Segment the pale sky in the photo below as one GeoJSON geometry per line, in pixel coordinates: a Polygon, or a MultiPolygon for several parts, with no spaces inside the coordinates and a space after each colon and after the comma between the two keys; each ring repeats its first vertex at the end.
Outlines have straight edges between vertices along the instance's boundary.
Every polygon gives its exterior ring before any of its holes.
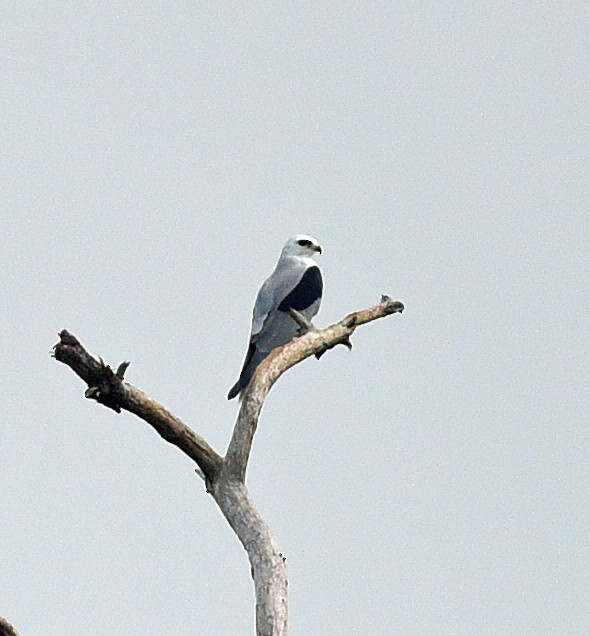
{"type": "Polygon", "coordinates": [[[3,373],[0,377],[0,612],[26,636],[235,636],[254,633],[253,587],[245,554],[187,459],[131,414],[117,415],[85,399],[82,381],[48,355],[60,329],[67,328],[109,363],[132,360],[126,377],[171,409],[223,453],[238,409],[225,399],[243,361],[254,297],[290,234],[313,234],[323,246],[324,300],[315,324],[324,327],[388,294],[406,303],[406,313],[358,329],[350,353],[343,347],[288,371],[272,392],[260,420],[248,476],[250,490],[288,559],[291,627],[293,636],[590,634],[590,465],[588,313],[589,299],[590,10],[587,2],[319,3],[86,3],[56,2],[5,2],[0,10],[0,81],[2,216],[0,239],[4,301],[3,373]]]}

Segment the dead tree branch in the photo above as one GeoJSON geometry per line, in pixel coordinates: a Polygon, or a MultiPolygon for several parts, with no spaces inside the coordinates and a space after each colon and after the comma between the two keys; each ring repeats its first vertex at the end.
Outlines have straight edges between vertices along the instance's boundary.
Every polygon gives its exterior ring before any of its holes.
{"type": "Polygon", "coordinates": [[[59,335],[61,340],[53,348],[54,358],[70,367],[88,386],[84,396],[93,399],[118,413],[122,410],[126,410],[138,416],[149,424],[167,441],[175,445],[189,457],[195,461],[209,483],[213,482],[222,464],[222,458],[197,434],[188,426],[141,390],[124,381],[124,374],[130,363],[122,362],[115,373],[102,359],[97,359],[88,352],[74,335],[63,329],[59,335]]]}
{"type": "Polygon", "coordinates": [[[0,636],[18,636],[18,632],[16,630],[7,620],[0,616],[0,636]]]}
{"type": "Polygon", "coordinates": [[[341,343],[351,349],[350,338],[357,326],[396,313],[401,313],[405,307],[401,302],[392,300],[386,296],[382,296],[380,303],[367,309],[351,313],[339,322],[323,330],[317,330],[299,313],[295,312],[299,325],[308,332],[275,350],[258,368],[243,398],[239,414],[225,458],[223,469],[234,478],[244,482],[253,440],[261,410],[268,394],[275,382],[289,369],[312,355],[319,356],[341,343]]]}
{"type": "Polygon", "coordinates": [[[302,335],[274,351],[258,368],[244,396],[225,457],[221,456],[187,425],[142,391],[124,380],[124,375],[129,363],[121,363],[115,371],[102,360],[92,356],[72,334],[65,330],[59,334],[60,340],[54,347],[53,355],[59,361],[69,366],[88,386],[84,396],[93,399],[118,413],[125,409],[149,423],[165,440],[175,445],[197,464],[199,473],[204,476],[208,492],[212,495],[248,554],[255,586],[256,602],[256,627],[258,636],[282,636],[287,634],[287,574],[285,560],[276,543],[268,526],[255,508],[245,485],[246,473],[254,436],[263,404],[274,383],[290,368],[312,355],[319,356],[341,343],[351,349],[350,337],[358,326],[404,310],[403,304],[383,295],[380,303],[372,307],[352,313],[339,322],[320,331],[296,312],[292,315],[301,328],[302,335]]]}

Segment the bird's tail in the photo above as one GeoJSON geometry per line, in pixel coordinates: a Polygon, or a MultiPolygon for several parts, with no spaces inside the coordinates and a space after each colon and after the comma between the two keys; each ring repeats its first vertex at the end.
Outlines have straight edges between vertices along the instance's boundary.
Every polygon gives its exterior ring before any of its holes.
{"type": "Polygon", "coordinates": [[[240,394],[241,394],[242,389],[241,384],[239,379],[235,384],[229,391],[227,397],[228,401],[233,399],[240,394]]]}
{"type": "Polygon", "coordinates": [[[258,349],[255,343],[251,342],[238,380],[230,390],[226,399],[230,400],[239,395],[241,399],[257,368],[260,364],[267,356],[268,352],[258,349]]]}

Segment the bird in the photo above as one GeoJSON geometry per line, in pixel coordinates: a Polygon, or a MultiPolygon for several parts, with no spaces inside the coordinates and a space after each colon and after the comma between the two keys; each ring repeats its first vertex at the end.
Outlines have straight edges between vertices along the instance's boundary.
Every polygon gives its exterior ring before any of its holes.
{"type": "Polygon", "coordinates": [[[316,238],[303,234],[299,234],[290,238],[283,247],[274,271],[262,285],[257,295],[253,310],[249,345],[239,378],[227,395],[228,401],[239,395],[241,399],[258,366],[274,349],[287,343],[299,333],[299,327],[288,310],[295,309],[309,320],[317,314],[321,301],[323,289],[323,281],[321,271],[313,257],[323,251],[316,238]]]}

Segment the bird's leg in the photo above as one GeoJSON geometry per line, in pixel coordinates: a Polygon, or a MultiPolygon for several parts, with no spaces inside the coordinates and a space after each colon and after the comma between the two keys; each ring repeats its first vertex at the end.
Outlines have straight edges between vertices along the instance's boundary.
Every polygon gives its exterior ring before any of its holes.
{"type": "Polygon", "coordinates": [[[316,329],[310,320],[297,310],[289,307],[289,312],[294,321],[296,322],[299,327],[299,331],[298,335],[300,336],[305,334],[316,329]]]}
{"type": "MultiPolygon", "coordinates": [[[[291,316],[299,326],[299,336],[304,335],[310,331],[314,331],[316,329],[312,322],[300,312],[290,307],[289,312],[291,316]]],[[[323,354],[328,349],[326,349],[315,354],[315,357],[319,360],[323,354]]]]}

